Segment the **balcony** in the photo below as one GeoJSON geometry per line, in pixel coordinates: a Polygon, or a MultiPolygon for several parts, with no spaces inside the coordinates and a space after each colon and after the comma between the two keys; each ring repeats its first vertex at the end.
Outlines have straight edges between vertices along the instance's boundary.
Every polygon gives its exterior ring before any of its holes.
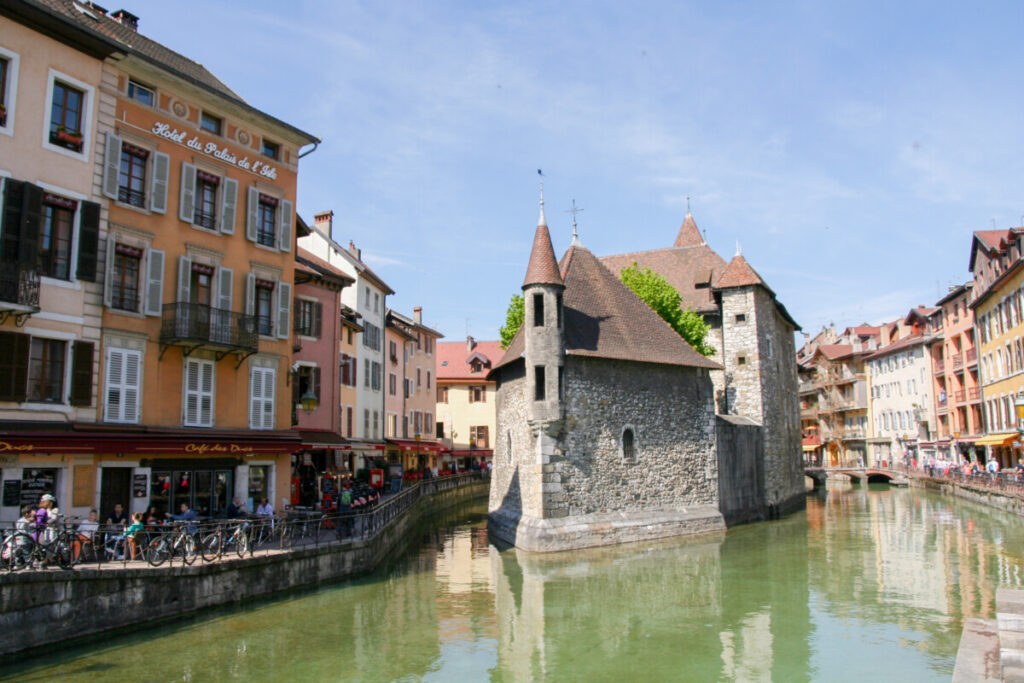
{"type": "Polygon", "coordinates": [[[981,397],[981,391],[980,387],[971,387],[967,389],[968,393],[968,402],[975,402],[980,401],[981,397]]]}
{"type": "Polygon", "coordinates": [[[940,375],[944,374],[945,370],[945,363],[942,361],[935,361],[934,366],[934,375],[940,375]]]}
{"type": "Polygon", "coordinates": [[[965,402],[967,394],[966,390],[959,390],[954,393],[954,403],[960,404],[965,402]]]}
{"type": "Polygon", "coordinates": [[[835,402],[835,408],[837,412],[842,411],[849,411],[866,409],[866,401],[854,399],[847,399],[843,400],[839,400],[835,402]]]}
{"type": "Polygon", "coordinates": [[[215,350],[218,361],[231,352],[239,355],[239,364],[247,357],[258,351],[257,318],[253,316],[199,304],[178,302],[163,305],[160,339],[161,357],[169,346],[182,346],[185,358],[199,348],[209,348],[215,350]]]}
{"type": "Polygon", "coordinates": [[[17,326],[22,326],[30,315],[39,311],[40,274],[35,268],[29,268],[17,262],[0,262],[0,324],[6,322],[8,318],[13,317],[17,326]]]}
{"type": "Polygon", "coordinates": [[[866,432],[862,429],[846,429],[835,434],[836,437],[843,440],[862,440],[866,438],[866,432]]]}
{"type": "Polygon", "coordinates": [[[954,370],[963,367],[963,353],[958,353],[951,356],[952,362],[952,366],[954,370]]]}
{"type": "Polygon", "coordinates": [[[977,364],[977,350],[974,348],[969,348],[965,353],[966,364],[969,366],[977,364]]]}

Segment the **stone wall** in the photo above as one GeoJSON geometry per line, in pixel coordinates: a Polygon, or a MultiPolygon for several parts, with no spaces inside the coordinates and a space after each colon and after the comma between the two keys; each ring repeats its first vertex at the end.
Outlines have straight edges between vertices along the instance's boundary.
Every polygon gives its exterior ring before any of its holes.
{"type": "Polygon", "coordinates": [[[402,548],[417,532],[424,520],[447,508],[485,496],[488,482],[477,482],[424,497],[372,540],[343,546],[336,544],[210,564],[138,569],[79,569],[69,572],[48,571],[3,575],[0,584],[0,656],[77,638],[176,617],[214,606],[235,603],[283,592],[297,587],[333,581],[373,570],[381,560],[402,548]]]}
{"type": "Polygon", "coordinates": [[[496,429],[494,438],[492,482],[489,497],[489,512],[494,513],[501,510],[503,515],[516,521],[525,513],[539,518],[542,514],[541,481],[541,464],[530,426],[529,393],[532,386],[526,375],[525,362],[517,362],[502,369],[496,396],[496,429]]]}
{"type": "Polygon", "coordinates": [[[729,416],[718,416],[716,425],[719,480],[719,509],[728,525],[764,520],[767,516],[764,485],[764,467],[763,428],[748,418],[729,416]]]}
{"type": "Polygon", "coordinates": [[[546,510],[558,511],[550,516],[579,515],[609,511],[676,509],[691,505],[717,505],[718,494],[712,386],[707,370],[676,366],[636,363],[569,355],[565,368],[565,422],[561,457],[553,458],[545,475],[546,510]],[[621,443],[624,428],[632,428],[635,441],[635,461],[624,460],[621,443]]]}

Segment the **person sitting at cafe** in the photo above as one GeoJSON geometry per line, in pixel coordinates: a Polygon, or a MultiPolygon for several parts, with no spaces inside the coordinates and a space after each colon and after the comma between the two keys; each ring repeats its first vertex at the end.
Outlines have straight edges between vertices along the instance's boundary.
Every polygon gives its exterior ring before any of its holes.
{"type": "Polygon", "coordinates": [[[123,540],[124,538],[129,550],[130,559],[135,560],[138,550],[136,537],[138,533],[144,529],[143,519],[144,515],[140,511],[132,514],[132,524],[126,528],[122,534],[123,540]]]}
{"type": "MultiPolygon", "coordinates": [[[[188,504],[183,501],[180,505],[180,514],[165,513],[165,517],[169,518],[175,521],[180,521],[193,522],[199,519],[196,512],[190,508],[188,504]]],[[[187,529],[189,533],[194,533],[199,528],[194,524],[190,524],[187,529]]]]}
{"type": "Polygon", "coordinates": [[[94,542],[94,537],[99,528],[98,515],[98,511],[94,509],[89,512],[88,519],[81,522],[76,529],[76,535],[73,547],[73,552],[75,561],[79,560],[81,553],[83,547],[87,545],[95,547],[94,542]]]}
{"type": "Polygon", "coordinates": [[[259,517],[265,517],[269,518],[274,516],[274,510],[268,499],[264,496],[261,500],[256,510],[256,515],[259,517]]]}
{"type": "Polygon", "coordinates": [[[235,497],[232,502],[227,507],[225,513],[227,518],[232,519],[244,516],[247,514],[245,507],[240,498],[235,497]]]}
{"type": "Polygon", "coordinates": [[[122,504],[119,503],[114,506],[113,512],[108,517],[106,523],[111,526],[117,526],[124,527],[128,521],[128,516],[123,507],[122,504]]]}

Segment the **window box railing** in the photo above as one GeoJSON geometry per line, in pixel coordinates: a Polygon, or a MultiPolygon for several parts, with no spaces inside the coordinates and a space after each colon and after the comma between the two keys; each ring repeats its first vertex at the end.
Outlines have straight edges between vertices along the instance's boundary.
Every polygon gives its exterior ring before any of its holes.
{"type": "Polygon", "coordinates": [[[63,126],[59,126],[56,130],[50,134],[50,143],[78,152],[82,150],[83,136],[81,132],[68,129],[63,126]]]}
{"type": "Polygon", "coordinates": [[[977,352],[975,348],[969,348],[965,353],[966,361],[969,364],[977,362],[977,352]]]}
{"type": "Polygon", "coordinates": [[[0,301],[10,304],[14,304],[39,311],[39,297],[40,275],[38,270],[16,262],[0,262],[0,301]]]}
{"type": "Polygon", "coordinates": [[[980,387],[970,387],[968,390],[968,399],[971,401],[975,401],[980,400],[981,396],[981,392],[980,387]]]}
{"type": "Polygon", "coordinates": [[[944,373],[945,367],[945,363],[942,361],[936,361],[934,364],[934,374],[938,375],[944,373]]]}
{"type": "Polygon", "coordinates": [[[193,344],[199,346],[213,346],[253,352],[258,351],[258,336],[255,316],[240,313],[199,304],[177,302],[163,305],[162,322],[160,340],[161,344],[193,344]]]}
{"type": "Polygon", "coordinates": [[[129,189],[130,188],[121,185],[118,189],[118,201],[140,208],[145,208],[145,193],[141,191],[129,189]]]}
{"type": "Polygon", "coordinates": [[[952,355],[952,365],[954,369],[961,367],[963,364],[963,355],[959,353],[952,355]]]}

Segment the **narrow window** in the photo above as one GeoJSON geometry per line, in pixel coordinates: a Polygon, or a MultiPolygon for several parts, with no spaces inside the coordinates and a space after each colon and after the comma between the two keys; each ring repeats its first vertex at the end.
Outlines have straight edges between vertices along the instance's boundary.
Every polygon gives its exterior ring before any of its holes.
{"type": "Polygon", "coordinates": [[[544,366],[535,366],[535,401],[541,401],[545,400],[545,370],[544,366]]]}
{"type": "Polygon", "coordinates": [[[622,449],[623,459],[629,461],[635,461],[634,431],[630,428],[626,428],[622,434],[622,449]]]}
{"type": "Polygon", "coordinates": [[[221,179],[217,176],[197,170],[196,172],[194,224],[212,230],[216,229],[217,189],[221,179]]]}
{"type": "Polygon", "coordinates": [[[122,244],[116,244],[114,253],[113,268],[111,279],[111,306],[116,309],[130,311],[137,311],[139,303],[139,275],[142,250],[122,244]]]}
{"type": "Polygon", "coordinates": [[[63,388],[65,353],[65,341],[34,338],[31,341],[31,351],[28,370],[28,401],[54,403],[64,403],[63,388]]]}
{"type": "Polygon", "coordinates": [[[44,197],[44,221],[39,239],[38,257],[43,275],[64,280],[70,280],[70,262],[73,221],[77,203],[73,201],[47,194],[44,197]]]}
{"type": "Polygon", "coordinates": [[[533,299],[534,323],[533,321],[534,326],[544,326],[544,303],[543,294],[534,294],[533,299]]]}
{"type": "Polygon", "coordinates": [[[278,159],[279,155],[279,144],[263,139],[262,144],[262,154],[272,159],[278,159]]]}
{"type": "Polygon", "coordinates": [[[10,67],[10,60],[2,58],[0,58],[0,127],[5,127],[7,124],[7,110],[8,98],[7,91],[8,75],[10,67]]]}
{"type": "Polygon", "coordinates": [[[83,136],[81,125],[85,96],[84,92],[56,80],[54,84],[51,106],[50,134],[50,143],[59,146],[78,152],[82,151],[83,136]]]}
{"type": "Polygon", "coordinates": [[[273,317],[274,313],[273,302],[273,283],[268,281],[257,280],[255,288],[256,296],[256,304],[257,330],[260,335],[270,336],[273,332],[273,317]]]}
{"type": "Polygon", "coordinates": [[[563,324],[563,298],[561,293],[556,296],[556,309],[557,325],[560,330],[563,324]]]}
{"type": "Polygon", "coordinates": [[[200,124],[202,129],[206,131],[220,136],[222,132],[222,119],[209,113],[203,112],[201,118],[200,124]]]}
{"type": "Polygon", "coordinates": [[[259,198],[257,229],[257,243],[266,246],[275,247],[276,243],[277,223],[276,211],[278,203],[277,199],[260,193],[259,198]]]}
{"type": "Polygon", "coordinates": [[[122,143],[118,187],[118,201],[140,208],[145,206],[145,190],[146,168],[149,151],[127,143],[122,143]]]}

